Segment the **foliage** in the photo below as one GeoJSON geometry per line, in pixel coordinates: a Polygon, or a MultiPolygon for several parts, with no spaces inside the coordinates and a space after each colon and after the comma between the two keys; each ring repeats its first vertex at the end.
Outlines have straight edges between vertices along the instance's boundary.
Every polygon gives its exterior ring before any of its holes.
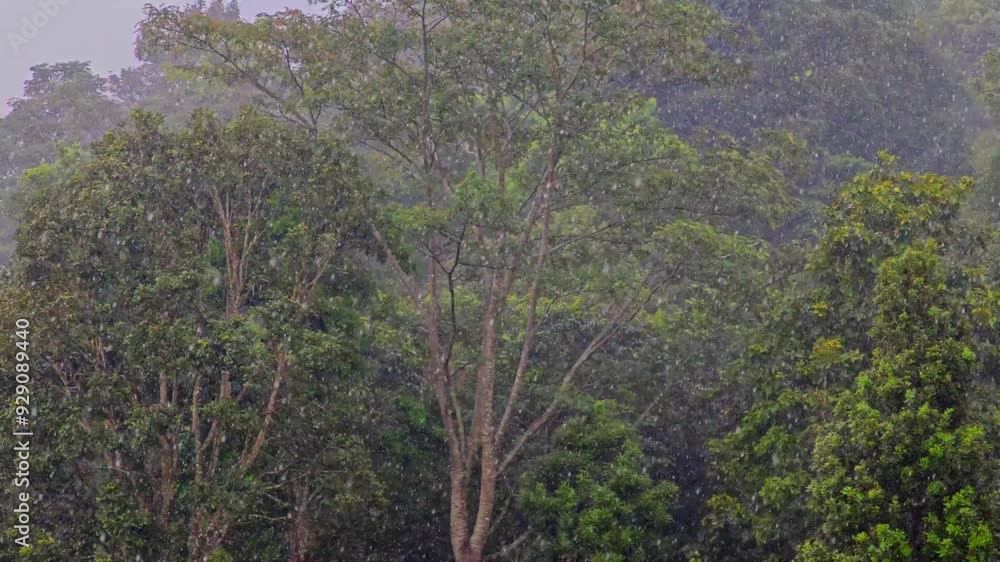
{"type": "MultiPolygon", "coordinates": [[[[359,413],[367,399],[358,339],[349,338],[351,315],[341,311],[343,296],[332,281],[338,258],[355,243],[353,230],[364,193],[350,158],[334,144],[291,131],[249,110],[225,127],[202,112],[182,131],[166,131],[157,117],[138,113],[128,128],[115,131],[94,146],[93,161],[32,172],[28,177],[39,183],[29,199],[18,235],[19,249],[11,291],[14,299],[50,297],[36,313],[38,328],[54,334],[37,348],[38,383],[48,405],[38,432],[57,444],[37,464],[79,487],[72,510],[92,511],[105,540],[88,555],[162,557],[185,551],[192,560],[218,552],[233,528],[248,524],[264,497],[279,499],[269,512],[288,510],[320,518],[325,510],[354,510],[363,498],[378,501],[378,481],[371,473],[359,413]],[[306,490],[290,485],[310,477],[306,490]],[[342,366],[338,371],[325,367],[329,359],[342,366]],[[307,423],[319,433],[302,433],[307,423]],[[289,465],[282,457],[303,459],[289,465]]],[[[64,543],[64,552],[88,552],[85,544],[73,544],[75,529],[43,525],[64,543]]],[[[292,524],[312,528],[311,523],[293,518],[292,524]]]]}
{"type": "Polygon", "coordinates": [[[987,560],[996,553],[992,541],[997,524],[991,517],[996,460],[987,436],[996,432],[983,426],[995,420],[977,418],[970,407],[978,356],[967,334],[968,324],[960,315],[961,305],[949,291],[935,242],[926,242],[886,260],[880,267],[874,299],[877,310],[872,336],[876,343],[872,367],[857,376],[853,387],[838,402],[831,420],[820,427],[814,451],[815,480],[809,485],[812,507],[822,520],[813,538],[802,546],[802,560],[830,559],[861,560],[877,555],[882,560],[987,560]]]}
{"type": "Polygon", "coordinates": [[[664,559],[666,545],[662,538],[669,530],[672,519],[670,511],[678,488],[669,482],[654,483],[647,473],[648,461],[644,457],[635,427],[617,417],[614,402],[596,401],[585,415],[565,422],[552,439],[553,451],[538,461],[536,466],[521,479],[518,503],[532,530],[541,536],[534,539],[540,559],[576,559],[609,562],[615,561],[664,559]]]}
{"type": "MultiPolygon", "coordinates": [[[[833,417],[868,413],[867,423],[876,424],[884,415],[870,409],[858,413],[848,407],[850,392],[875,371],[888,377],[907,368],[878,369],[886,360],[887,320],[913,321],[915,311],[937,314],[943,322],[950,309],[956,322],[961,308],[952,300],[948,308],[921,300],[919,290],[898,303],[910,307],[891,316],[880,308],[888,305],[887,273],[906,256],[938,247],[952,267],[975,269],[981,256],[974,246],[978,228],[961,220],[959,210],[969,194],[971,182],[893,170],[893,157],[883,154],[883,166],[847,182],[829,208],[824,232],[804,271],[792,278],[789,287],[771,294],[771,320],[750,346],[750,354],[733,364],[741,378],[734,384],[753,388],[752,404],[736,429],[714,446],[726,486],[710,502],[712,508],[705,521],[702,555],[714,559],[789,559],[833,511],[826,503],[806,506],[797,499],[808,489],[819,495],[822,470],[830,461],[819,452],[830,445],[826,433],[833,417]]],[[[968,282],[949,275],[931,286],[932,292],[943,296],[949,291],[991,292],[986,286],[972,291],[968,282]]],[[[802,556],[833,556],[813,541],[802,547],[802,556]]],[[[921,275],[915,270],[896,275],[896,283],[918,283],[921,275]]],[[[874,462],[875,451],[855,451],[854,463],[874,462]]],[[[917,326],[911,325],[894,332],[896,338],[917,337],[917,326]]],[[[885,434],[865,442],[880,448],[890,446],[885,434]]],[[[845,422],[841,435],[856,435],[860,427],[845,422]]],[[[839,540],[856,532],[846,528],[828,535],[839,540]]],[[[901,529],[887,522],[885,540],[901,529]]],[[[901,445],[891,454],[893,458],[908,459],[901,445]]],[[[823,488],[825,496],[839,497],[836,492],[823,488]]],[[[896,391],[906,394],[894,377],[896,391]]],[[[956,477],[956,486],[970,482],[956,477]]],[[[915,428],[899,429],[901,435],[915,428]]],[[[875,529],[880,520],[865,529],[875,529]]]]}
{"type": "MultiPolygon", "coordinates": [[[[33,395],[32,546],[15,552],[4,532],[0,560],[314,561],[319,560],[689,560],[991,560],[1000,557],[998,510],[1000,235],[996,232],[1000,95],[1000,11],[991,0],[314,0],[310,12],[289,9],[244,20],[237,1],[201,0],[186,6],[147,6],[135,38],[139,66],[101,77],[85,62],[38,64],[0,125],[0,257],[14,256],[0,275],[0,333],[20,317],[31,318],[33,395]]],[[[0,351],[0,364],[11,373],[13,354],[0,351]]]]}

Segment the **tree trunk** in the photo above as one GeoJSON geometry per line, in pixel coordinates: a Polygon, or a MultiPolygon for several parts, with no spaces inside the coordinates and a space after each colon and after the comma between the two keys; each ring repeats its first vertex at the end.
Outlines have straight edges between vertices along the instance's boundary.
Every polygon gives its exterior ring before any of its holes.
{"type": "Polygon", "coordinates": [[[456,562],[482,562],[483,558],[482,552],[475,552],[471,547],[467,547],[459,552],[455,554],[456,558],[456,562]]]}
{"type": "Polygon", "coordinates": [[[291,519],[287,533],[288,557],[288,562],[310,562],[312,558],[312,535],[308,507],[309,489],[301,485],[296,485],[294,490],[295,500],[294,513],[291,519]]]}

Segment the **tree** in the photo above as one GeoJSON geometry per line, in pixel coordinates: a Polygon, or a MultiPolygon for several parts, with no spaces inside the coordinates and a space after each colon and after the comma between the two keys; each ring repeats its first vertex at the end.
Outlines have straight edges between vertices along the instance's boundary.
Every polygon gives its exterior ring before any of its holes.
{"type": "Polygon", "coordinates": [[[24,85],[23,97],[10,101],[10,113],[0,120],[0,187],[4,208],[3,216],[0,220],[0,261],[7,262],[12,254],[14,223],[12,216],[17,213],[13,197],[18,179],[24,171],[46,161],[51,162],[58,156],[60,148],[77,143],[86,146],[101,137],[106,130],[116,125],[124,116],[124,110],[109,95],[106,81],[92,73],[89,63],[79,62],[43,64],[31,67],[32,76],[24,85]]]}
{"type": "Polygon", "coordinates": [[[702,167],[694,153],[651,120],[642,95],[621,86],[672,77],[701,78],[720,71],[704,39],[720,30],[718,18],[705,7],[681,2],[584,2],[554,5],[531,2],[332,2],[329,16],[320,20],[289,11],[248,26],[224,24],[170,10],[150,9],[144,27],[153,47],[199,49],[215,57],[203,72],[249,83],[261,89],[272,111],[313,131],[321,128],[325,118],[344,118],[400,202],[371,226],[388,268],[422,323],[425,379],[448,439],[451,545],[457,561],[481,561],[494,518],[498,488],[534,436],[555,420],[566,395],[593,356],[635,318],[660,287],[680,281],[681,262],[662,248],[717,234],[693,222],[728,204],[724,193],[710,204],[683,172],[702,167]],[[585,335],[556,357],[543,360],[536,353],[550,306],[565,302],[573,304],[585,335]],[[562,376],[537,378],[542,371],[562,376]],[[624,213],[643,210],[626,221],[624,213]]]}
{"type": "MultiPolygon", "coordinates": [[[[16,207],[17,182],[23,172],[44,162],[53,163],[62,147],[79,144],[85,149],[111,129],[125,120],[129,110],[140,109],[164,115],[170,126],[183,126],[196,108],[212,109],[224,120],[228,120],[253,99],[246,89],[229,88],[219,82],[192,76],[177,69],[175,62],[193,57],[193,53],[177,53],[170,57],[153,57],[137,67],[123,69],[117,74],[98,76],[92,70],[89,62],[73,61],[31,66],[32,77],[25,83],[22,97],[10,101],[10,113],[0,120],[0,187],[3,191],[3,216],[0,220],[0,261],[6,263],[12,255],[15,224],[12,218],[20,212],[16,207]]],[[[239,21],[239,9],[234,1],[225,6],[218,0],[210,6],[188,6],[187,11],[226,21],[239,21]]],[[[136,43],[141,46],[144,40],[140,34],[136,43]]]]}
{"type": "Polygon", "coordinates": [[[965,305],[950,289],[937,244],[931,241],[911,247],[881,264],[874,299],[877,310],[872,336],[876,343],[872,366],[856,378],[853,388],[838,401],[831,420],[820,427],[814,451],[815,480],[809,484],[812,506],[821,523],[799,552],[802,560],[989,560],[995,556],[994,533],[996,458],[987,435],[996,435],[995,420],[975,416],[972,400],[977,358],[976,346],[969,338],[970,323],[963,313],[965,305]]]}
{"type": "MultiPolygon", "coordinates": [[[[948,248],[948,260],[976,272],[989,261],[992,232],[962,219],[960,211],[972,188],[969,180],[956,181],[939,176],[896,171],[893,157],[883,154],[881,167],[861,175],[844,186],[828,210],[822,236],[804,268],[795,268],[787,286],[775,287],[768,299],[769,320],[750,344],[747,355],[733,363],[732,372],[738,376],[728,393],[746,396],[750,404],[735,430],[713,445],[724,487],[710,501],[711,510],[705,521],[700,551],[706,558],[723,560],[790,559],[821,523],[825,510],[807,509],[798,498],[818,478],[814,461],[821,431],[845,393],[849,394],[856,378],[878,361],[878,343],[869,332],[877,326],[877,305],[872,296],[878,287],[881,265],[932,238],[948,248]]],[[[971,292],[979,302],[991,303],[990,291],[982,287],[971,292]]],[[[993,305],[981,304],[983,315],[993,305]]]]}
{"type": "MultiPolygon", "coordinates": [[[[10,299],[15,303],[48,299],[35,317],[54,334],[36,349],[37,380],[48,406],[37,432],[60,444],[41,465],[80,489],[72,509],[91,513],[106,540],[95,547],[57,526],[47,526],[65,553],[93,557],[205,560],[225,555],[233,530],[246,523],[268,494],[288,498],[288,512],[318,515],[355,495],[378,494],[366,472],[366,451],[352,435],[364,434],[343,412],[356,409],[365,396],[362,382],[348,377],[359,353],[334,319],[338,289],[331,277],[354,241],[363,187],[350,158],[331,142],[297,133],[251,111],[225,126],[201,112],[182,131],[165,131],[159,118],[137,113],[128,128],[114,131],[94,146],[93,161],[64,173],[39,171],[18,236],[18,255],[10,299]],[[291,436],[278,420],[301,420],[308,403],[313,421],[328,430],[316,437],[291,436]],[[301,491],[286,481],[300,470],[311,476],[310,487],[301,491]],[[339,484],[336,474],[346,469],[356,475],[353,490],[339,484]],[[333,357],[345,370],[330,369],[325,362],[333,357]],[[323,453],[335,443],[342,447],[339,454],[323,453]]],[[[292,516],[288,533],[289,560],[306,560],[312,543],[297,537],[311,528],[307,520],[292,516]]]]}
{"type": "Polygon", "coordinates": [[[665,560],[669,553],[669,542],[663,540],[672,522],[671,510],[678,488],[670,482],[654,483],[647,473],[649,463],[642,451],[637,431],[632,425],[616,416],[614,403],[596,401],[590,410],[564,424],[553,437],[553,451],[538,461],[535,467],[522,478],[518,499],[520,508],[530,522],[531,531],[541,535],[530,543],[541,559],[592,560],[606,562],[632,560],[665,560]]]}
{"type": "Polygon", "coordinates": [[[79,62],[32,66],[32,77],[24,83],[24,97],[12,100],[9,114],[0,121],[4,142],[10,144],[1,152],[4,160],[0,160],[0,176],[8,186],[25,170],[46,160],[51,161],[57,156],[59,143],[88,145],[103,136],[104,132],[117,124],[124,116],[124,111],[108,94],[106,81],[92,73],[89,63],[79,62]]]}
{"type": "MultiPolygon", "coordinates": [[[[138,66],[124,69],[108,78],[108,86],[113,95],[130,109],[138,109],[164,115],[165,121],[171,128],[185,125],[191,114],[198,109],[210,109],[224,122],[230,120],[244,107],[252,103],[254,91],[248,87],[228,84],[184,71],[182,65],[192,63],[205,55],[197,51],[178,51],[170,53],[152,53],[144,47],[148,41],[140,28],[136,38],[136,56],[142,62],[138,66]]],[[[204,2],[188,5],[184,12],[190,16],[198,15],[214,21],[227,22],[240,22],[240,10],[235,0],[225,5],[219,0],[214,0],[208,7],[204,2]]]]}

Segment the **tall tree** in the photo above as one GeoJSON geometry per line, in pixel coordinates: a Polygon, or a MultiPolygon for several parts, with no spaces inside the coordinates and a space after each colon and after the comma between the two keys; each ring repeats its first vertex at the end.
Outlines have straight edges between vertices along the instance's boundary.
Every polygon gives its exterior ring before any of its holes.
{"type": "Polygon", "coordinates": [[[974,378],[978,369],[976,344],[969,337],[975,325],[962,312],[969,305],[950,288],[938,245],[932,241],[911,247],[881,264],[874,296],[876,315],[872,333],[875,345],[872,367],[855,378],[854,386],[838,403],[829,422],[822,425],[817,436],[813,460],[816,477],[808,487],[820,524],[799,552],[802,560],[988,560],[996,556],[995,533],[997,459],[989,436],[998,434],[994,418],[977,416],[974,410],[974,378]]]}
{"type": "MultiPolygon", "coordinates": [[[[823,234],[806,267],[770,296],[770,324],[749,348],[747,356],[733,364],[738,386],[745,385],[750,407],[738,426],[714,447],[725,489],[710,499],[711,512],[703,527],[702,555],[710,560],[791,559],[830,513],[827,507],[810,508],[799,500],[804,490],[817,484],[820,472],[830,468],[829,439],[822,448],[818,442],[832,416],[849,414],[836,408],[851,396],[857,379],[886,359],[878,349],[879,304],[872,297],[878,294],[880,268],[913,248],[919,249],[931,239],[947,248],[947,260],[957,270],[965,269],[979,280],[972,284],[949,274],[948,285],[935,290],[966,291],[980,318],[989,323],[994,300],[990,287],[972,288],[988,277],[989,256],[995,246],[989,229],[963,219],[960,212],[972,186],[970,180],[957,181],[930,174],[917,174],[895,171],[893,158],[884,154],[882,166],[847,183],[830,207],[823,234]]],[[[974,332],[985,357],[992,354],[989,329],[977,328],[974,332]]],[[[849,541],[849,533],[833,533],[838,541],[849,541]]]]}
{"type": "Polygon", "coordinates": [[[37,326],[54,334],[36,349],[37,384],[48,405],[36,432],[61,444],[42,465],[80,488],[79,510],[90,510],[106,540],[95,547],[73,543],[73,534],[50,526],[49,533],[67,541],[58,548],[75,556],[203,561],[223,554],[235,528],[244,523],[265,494],[288,498],[290,560],[308,557],[310,524],[301,516],[318,514],[316,496],[327,493],[328,507],[348,498],[348,487],[337,483],[336,473],[348,466],[358,476],[353,494],[366,493],[365,452],[359,449],[348,417],[313,411],[310,419],[330,431],[314,438],[290,435],[278,420],[302,420],[306,407],[352,409],[364,398],[363,386],[324,364],[332,357],[345,367],[358,363],[356,349],[331,316],[338,290],[331,277],[352,242],[363,190],[350,158],[329,141],[307,137],[254,113],[245,113],[226,127],[202,112],[182,131],[165,131],[159,118],[137,113],[128,129],[117,130],[95,145],[93,161],[66,173],[38,171],[21,227],[12,298],[46,299],[37,326]],[[312,475],[309,488],[285,488],[287,478],[302,482],[300,471],[312,475]],[[324,453],[334,442],[342,445],[341,456],[324,453]]]}
{"type": "Polygon", "coordinates": [[[77,143],[87,145],[101,138],[105,131],[113,127],[125,117],[124,109],[110,96],[106,80],[94,74],[88,63],[78,62],[43,64],[32,67],[32,77],[24,83],[23,96],[10,102],[10,113],[0,121],[4,150],[0,151],[0,176],[8,187],[24,170],[47,160],[51,162],[57,156],[60,143],[68,144],[77,143]]]}
{"type": "Polygon", "coordinates": [[[723,71],[705,40],[721,29],[718,17],[704,5],[680,1],[585,1],[565,2],[330,2],[330,16],[315,19],[292,11],[266,18],[251,26],[226,24],[172,10],[149,9],[144,28],[153,48],[199,48],[215,58],[201,70],[258,86],[272,111],[315,132],[330,118],[347,120],[355,142],[367,151],[379,180],[390,186],[399,203],[370,225],[386,265],[420,321],[423,335],[424,381],[436,405],[447,440],[451,547],[460,562],[482,561],[495,522],[498,488],[538,433],[555,421],[566,397],[593,357],[642,312],[646,303],[665,286],[683,281],[684,258],[675,246],[713,238],[718,232],[697,222],[731,203],[729,192],[711,194],[698,190],[685,172],[702,169],[697,154],[659,126],[643,95],[628,86],[669,79],[703,78],[723,71]],[[561,309],[580,317],[582,334],[555,356],[540,358],[536,347],[561,309]]]}

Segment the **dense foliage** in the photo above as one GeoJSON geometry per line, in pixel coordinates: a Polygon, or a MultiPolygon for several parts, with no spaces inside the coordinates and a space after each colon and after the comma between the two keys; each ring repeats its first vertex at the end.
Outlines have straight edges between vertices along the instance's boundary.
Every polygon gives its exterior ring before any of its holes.
{"type": "MultiPolygon", "coordinates": [[[[86,62],[40,63],[0,124],[1,252],[11,260],[0,279],[0,330],[13,334],[17,317],[31,321],[33,511],[30,547],[4,529],[0,559],[129,561],[524,560],[551,561],[985,561],[1000,558],[1000,397],[997,386],[1000,309],[1000,125],[1000,10],[987,0],[812,1],[808,0],[326,0],[314,2],[319,16],[290,9],[244,21],[237,3],[218,0],[181,7],[149,5],[136,33],[140,67],[98,77],[86,62]]],[[[0,391],[14,396],[14,378],[3,378],[0,391]]],[[[23,360],[2,351],[5,368],[23,360]]],[[[2,449],[18,444],[4,432],[2,449]]]]}

